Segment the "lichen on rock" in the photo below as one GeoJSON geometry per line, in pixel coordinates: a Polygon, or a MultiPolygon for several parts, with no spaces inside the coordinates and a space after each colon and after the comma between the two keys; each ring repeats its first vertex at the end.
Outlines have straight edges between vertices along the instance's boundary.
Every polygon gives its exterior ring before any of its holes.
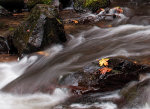
{"type": "Polygon", "coordinates": [[[52,0],[24,0],[28,7],[31,8],[35,6],[37,4],[50,4],[52,0]]]}
{"type": "Polygon", "coordinates": [[[110,5],[110,0],[74,0],[74,6],[75,10],[79,11],[83,11],[84,9],[88,9],[94,12],[100,8],[105,8],[110,5]]]}
{"type": "Polygon", "coordinates": [[[14,46],[17,48],[19,54],[25,53],[29,53],[37,51],[45,48],[48,46],[49,46],[54,43],[61,43],[66,41],[66,39],[63,24],[59,22],[61,22],[61,20],[58,21],[59,17],[57,10],[51,6],[44,4],[37,4],[32,10],[30,15],[25,22],[18,27],[14,33],[13,38],[12,38],[14,46]]]}

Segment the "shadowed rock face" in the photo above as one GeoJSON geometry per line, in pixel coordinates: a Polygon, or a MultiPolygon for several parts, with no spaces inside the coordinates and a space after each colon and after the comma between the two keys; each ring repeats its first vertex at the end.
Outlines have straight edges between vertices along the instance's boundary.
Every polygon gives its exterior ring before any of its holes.
{"type": "Polygon", "coordinates": [[[72,4],[73,0],[59,0],[63,8],[68,7],[72,4]]]}
{"type": "Polygon", "coordinates": [[[16,10],[24,8],[24,0],[0,0],[0,5],[2,5],[2,6],[10,11],[16,10]]]}
{"type": "Polygon", "coordinates": [[[66,38],[63,25],[56,10],[52,7],[48,5],[42,4],[34,7],[30,15],[26,21],[15,30],[13,37],[12,35],[13,44],[17,49],[19,54],[25,53],[29,53],[37,51],[45,48],[55,43],[62,43],[66,41],[66,38]]]}
{"type": "Polygon", "coordinates": [[[7,41],[4,37],[0,37],[0,54],[3,53],[8,53],[9,51],[9,47],[7,41]]]}

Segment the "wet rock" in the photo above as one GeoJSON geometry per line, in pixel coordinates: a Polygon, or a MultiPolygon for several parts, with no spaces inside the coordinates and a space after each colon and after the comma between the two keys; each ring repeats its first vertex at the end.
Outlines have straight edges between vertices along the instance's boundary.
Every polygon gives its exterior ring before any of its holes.
{"type": "Polygon", "coordinates": [[[37,51],[45,48],[55,43],[62,43],[66,41],[66,38],[63,25],[56,10],[51,6],[43,4],[39,4],[34,7],[30,15],[26,21],[16,29],[12,38],[11,37],[14,46],[18,51],[19,54],[25,53],[29,53],[37,51]]]}
{"type": "Polygon", "coordinates": [[[123,100],[122,101],[122,102],[119,106],[119,107],[124,109],[125,107],[128,108],[140,108],[136,106],[141,106],[141,107],[145,105],[146,102],[149,102],[149,96],[150,98],[149,94],[150,86],[149,88],[150,84],[150,79],[147,79],[138,83],[134,83],[133,85],[131,84],[128,86],[124,88],[120,91],[120,95],[121,95],[123,100]]]}
{"type": "Polygon", "coordinates": [[[139,78],[139,74],[145,72],[150,71],[150,69],[149,67],[145,67],[134,63],[134,62],[118,58],[113,58],[109,60],[109,66],[107,66],[113,70],[109,72],[106,72],[106,74],[101,74],[99,69],[103,68],[102,66],[101,68],[97,62],[94,62],[84,68],[80,71],[76,73],[69,74],[63,77],[60,81],[60,85],[66,85],[70,87],[73,91],[73,92],[78,94],[87,93],[95,91],[105,92],[106,91],[110,91],[122,88],[124,85],[131,81],[138,80],[139,78]]]}
{"type": "Polygon", "coordinates": [[[88,9],[94,12],[98,10],[100,8],[105,8],[109,6],[110,4],[110,0],[74,0],[74,9],[77,11],[85,11],[83,10],[88,9]]]}
{"type": "Polygon", "coordinates": [[[7,40],[5,38],[0,36],[0,54],[3,53],[7,53],[5,54],[9,53],[9,48],[7,40]]]}

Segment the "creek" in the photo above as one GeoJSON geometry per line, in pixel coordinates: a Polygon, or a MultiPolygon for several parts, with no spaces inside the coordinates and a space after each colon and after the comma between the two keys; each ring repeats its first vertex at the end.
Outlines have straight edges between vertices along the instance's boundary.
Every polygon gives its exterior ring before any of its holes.
{"type": "MultiPolygon", "coordinates": [[[[79,101],[70,103],[65,103],[66,99],[71,97],[71,94],[67,88],[55,86],[55,81],[61,79],[65,74],[69,74],[79,70],[89,63],[94,61],[98,59],[110,57],[123,57],[132,59],[136,60],[140,63],[145,64],[150,64],[150,19],[150,13],[149,6],[141,7],[136,7],[132,8],[123,6],[125,13],[125,17],[122,19],[112,21],[107,24],[113,27],[103,28],[96,26],[92,26],[86,27],[81,30],[77,33],[72,34],[68,34],[70,40],[64,45],[54,45],[50,48],[46,49],[45,51],[48,55],[44,56],[40,56],[36,54],[26,56],[17,62],[0,63],[0,77],[1,81],[0,83],[0,87],[2,91],[0,91],[0,109],[119,109],[118,104],[113,102],[112,103],[113,99],[120,99],[119,90],[121,89],[115,91],[102,93],[92,93],[82,96],[79,101]],[[50,94],[39,92],[35,92],[36,88],[42,86],[49,86],[55,87],[53,92],[50,94]],[[2,90],[6,85],[6,92],[2,90]]],[[[137,105],[131,108],[125,105],[122,109],[150,109],[150,102],[148,98],[144,105],[137,105]]],[[[148,91],[143,91],[143,93],[150,97],[148,91]]],[[[149,90],[149,87],[146,89],[149,90]]]]}

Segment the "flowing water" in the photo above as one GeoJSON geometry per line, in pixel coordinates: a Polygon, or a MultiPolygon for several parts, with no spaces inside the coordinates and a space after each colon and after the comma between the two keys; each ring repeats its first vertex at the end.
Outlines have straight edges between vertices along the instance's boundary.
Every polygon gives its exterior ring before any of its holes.
{"type": "MultiPolygon", "coordinates": [[[[64,45],[56,45],[44,51],[49,55],[40,57],[37,55],[27,56],[17,62],[5,63],[0,63],[0,88],[2,88],[9,84],[7,87],[10,90],[6,92],[0,91],[0,109],[53,109],[62,109],[64,106],[60,104],[65,101],[72,94],[65,88],[57,88],[50,94],[41,93],[35,92],[37,93],[32,94],[36,88],[42,85],[55,85],[54,79],[61,78],[64,74],[71,73],[78,70],[86,65],[91,62],[97,59],[107,57],[116,57],[120,56],[130,58],[147,63],[148,65],[150,62],[150,24],[150,16],[149,7],[145,7],[144,9],[137,8],[135,9],[131,8],[123,7],[125,11],[124,17],[120,20],[116,20],[110,23],[114,27],[106,28],[102,28],[95,26],[87,28],[78,33],[74,34],[69,34],[70,40],[64,45]],[[11,82],[16,79],[17,82],[11,82]]],[[[115,91],[113,92],[99,93],[95,93],[88,95],[88,97],[95,98],[99,100],[104,100],[104,102],[92,101],[94,102],[83,102],[83,101],[76,103],[69,104],[67,109],[86,109],[84,108],[93,109],[118,109],[117,104],[110,101],[113,99],[120,99],[119,91],[115,91]]],[[[136,105],[133,109],[150,109],[150,100],[146,100],[145,105],[136,105]]],[[[124,105],[123,109],[132,109],[129,107],[124,105]]],[[[149,96],[149,87],[145,93],[149,96]]]]}

